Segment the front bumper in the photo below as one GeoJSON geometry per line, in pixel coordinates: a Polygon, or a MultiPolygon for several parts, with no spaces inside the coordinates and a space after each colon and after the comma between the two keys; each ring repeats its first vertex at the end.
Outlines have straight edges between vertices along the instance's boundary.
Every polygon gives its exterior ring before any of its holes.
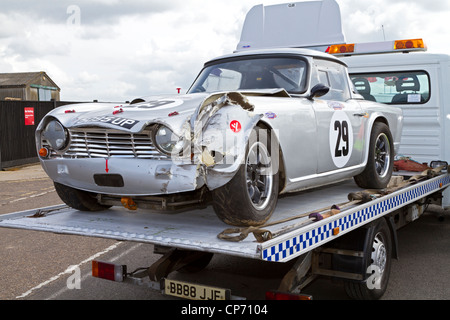
{"type": "Polygon", "coordinates": [[[196,190],[205,185],[205,180],[201,168],[193,164],[177,164],[169,160],[130,159],[110,158],[90,158],[88,159],[41,159],[41,163],[45,171],[53,181],[78,189],[96,193],[121,196],[138,196],[171,194],[196,190]]]}

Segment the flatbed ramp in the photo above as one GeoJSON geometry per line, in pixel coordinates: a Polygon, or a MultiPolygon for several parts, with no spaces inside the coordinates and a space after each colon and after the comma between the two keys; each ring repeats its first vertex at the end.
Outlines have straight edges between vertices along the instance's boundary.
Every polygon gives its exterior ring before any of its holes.
{"type": "Polygon", "coordinates": [[[292,259],[384,215],[446,188],[450,183],[450,176],[446,173],[433,178],[421,181],[365,203],[349,207],[332,216],[319,221],[311,221],[307,214],[321,208],[348,201],[347,197],[349,193],[361,191],[351,180],[320,188],[280,197],[276,210],[269,223],[297,216],[303,215],[303,217],[263,228],[273,234],[273,238],[259,243],[251,232],[238,241],[229,241],[217,238],[220,233],[231,227],[218,220],[211,207],[174,214],[166,214],[147,212],[143,210],[131,211],[118,207],[100,212],[82,212],[63,206],[56,206],[0,215],[0,227],[22,229],[114,239],[124,241],[132,241],[192,250],[212,252],[270,261],[284,262],[292,259]]]}

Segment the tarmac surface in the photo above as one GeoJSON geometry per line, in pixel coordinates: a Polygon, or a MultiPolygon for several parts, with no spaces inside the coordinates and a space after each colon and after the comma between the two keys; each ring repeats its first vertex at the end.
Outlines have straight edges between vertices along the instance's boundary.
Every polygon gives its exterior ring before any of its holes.
{"type": "Polygon", "coordinates": [[[47,175],[43,169],[40,164],[31,164],[23,166],[11,168],[6,168],[2,171],[0,171],[0,182],[9,181],[25,180],[38,179],[48,179],[47,175]]]}
{"type": "Polygon", "coordinates": [[[0,214],[47,206],[62,203],[56,194],[53,183],[39,164],[34,164],[25,166],[8,169],[0,172],[0,214]]]}

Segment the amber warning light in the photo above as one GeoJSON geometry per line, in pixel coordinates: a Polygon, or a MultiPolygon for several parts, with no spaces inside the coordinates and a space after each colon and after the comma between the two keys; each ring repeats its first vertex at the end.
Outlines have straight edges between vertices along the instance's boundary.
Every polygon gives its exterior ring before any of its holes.
{"type": "Polygon", "coordinates": [[[394,46],[394,50],[412,49],[416,49],[425,48],[425,45],[423,40],[421,39],[412,39],[410,40],[399,40],[395,41],[394,46]]]}
{"type": "Polygon", "coordinates": [[[329,46],[326,50],[327,53],[338,56],[349,55],[371,54],[380,53],[406,52],[417,51],[426,51],[427,47],[422,39],[408,39],[404,40],[386,41],[380,42],[362,43],[342,44],[338,44],[329,46]]]}
{"type": "Polygon", "coordinates": [[[355,45],[353,44],[343,44],[339,45],[334,45],[330,46],[327,50],[328,53],[333,54],[338,54],[353,53],[355,45]]]}

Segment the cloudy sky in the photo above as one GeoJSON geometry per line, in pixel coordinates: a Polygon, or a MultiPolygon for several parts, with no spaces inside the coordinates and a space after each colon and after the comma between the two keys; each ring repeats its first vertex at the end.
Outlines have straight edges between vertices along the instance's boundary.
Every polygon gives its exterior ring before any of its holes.
{"type": "MultiPolygon", "coordinates": [[[[61,99],[68,101],[124,101],[151,94],[176,93],[176,88],[182,88],[182,92],[186,91],[206,60],[231,52],[236,48],[246,13],[254,6],[260,4],[269,5],[290,2],[265,0],[66,0],[1,0],[0,13],[0,72],[16,72],[45,71],[61,88],[61,99]]],[[[450,1],[434,0],[337,0],[341,9],[344,33],[348,42],[362,42],[424,37],[430,52],[450,52],[450,44],[444,43],[450,39],[450,1]]]]}

